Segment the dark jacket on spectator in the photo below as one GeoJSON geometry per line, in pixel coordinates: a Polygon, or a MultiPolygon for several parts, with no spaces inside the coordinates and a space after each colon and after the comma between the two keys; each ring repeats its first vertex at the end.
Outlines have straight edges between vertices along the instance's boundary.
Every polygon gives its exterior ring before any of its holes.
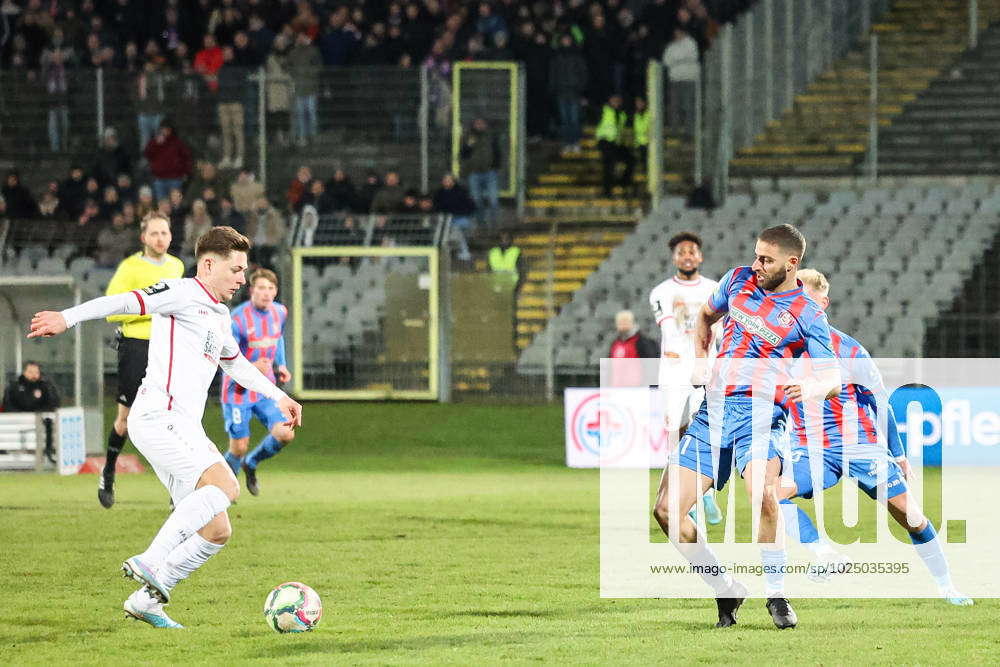
{"type": "Polygon", "coordinates": [[[192,156],[189,148],[176,134],[172,134],[162,143],[158,143],[157,137],[151,138],[146,147],[144,153],[149,162],[150,170],[157,179],[183,179],[192,171],[192,156]]]}
{"type": "Polygon", "coordinates": [[[3,402],[3,411],[8,412],[31,412],[50,411],[59,407],[59,396],[54,386],[43,377],[38,382],[30,382],[22,375],[7,386],[3,402]]]}
{"type": "Polygon", "coordinates": [[[285,61],[285,67],[292,77],[295,85],[295,95],[300,97],[315,95],[318,91],[319,85],[320,69],[322,62],[319,51],[314,45],[295,44],[289,51],[285,61]]]}
{"type": "Polygon", "coordinates": [[[371,204],[370,212],[375,213],[394,213],[399,212],[404,195],[404,190],[400,185],[394,186],[384,186],[378,190],[375,194],[371,204]]]}
{"type": "Polygon", "coordinates": [[[435,211],[450,214],[454,216],[471,216],[475,211],[475,205],[467,190],[459,184],[457,182],[453,187],[449,188],[442,187],[435,192],[433,202],[435,211]]]}
{"type": "Polygon", "coordinates": [[[106,146],[99,147],[92,170],[92,175],[97,178],[101,185],[114,185],[118,174],[123,173],[131,174],[131,161],[128,153],[123,146],[117,145],[114,149],[110,149],[106,146]]]}
{"type": "Polygon", "coordinates": [[[246,77],[249,71],[232,63],[226,62],[219,70],[217,74],[218,88],[218,95],[217,99],[219,104],[236,103],[242,103],[247,82],[246,77]]]}
{"type": "Polygon", "coordinates": [[[586,89],[588,81],[588,67],[585,59],[579,50],[575,47],[559,49],[552,57],[549,62],[549,70],[548,83],[550,93],[555,97],[570,96],[581,97],[586,89]]]}
{"type": "Polygon", "coordinates": [[[38,205],[28,189],[19,181],[15,186],[8,186],[5,182],[2,188],[2,195],[6,203],[7,213],[10,217],[16,219],[20,218],[24,219],[38,216],[38,205]]]}
{"type": "Polygon", "coordinates": [[[488,172],[500,168],[500,152],[499,141],[496,133],[489,130],[481,132],[473,128],[463,136],[462,140],[460,156],[462,160],[462,170],[463,174],[488,172]]]}
{"type": "Polygon", "coordinates": [[[326,192],[333,201],[334,210],[339,212],[348,211],[354,211],[357,204],[357,194],[353,184],[349,179],[338,181],[332,178],[326,184],[326,192]]]}
{"type": "Polygon", "coordinates": [[[323,64],[327,66],[342,66],[350,63],[353,53],[360,43],[358,35],[354,32],[343,28],[331,30],[322,36],[319,42],[319,48],[323,64]]]}

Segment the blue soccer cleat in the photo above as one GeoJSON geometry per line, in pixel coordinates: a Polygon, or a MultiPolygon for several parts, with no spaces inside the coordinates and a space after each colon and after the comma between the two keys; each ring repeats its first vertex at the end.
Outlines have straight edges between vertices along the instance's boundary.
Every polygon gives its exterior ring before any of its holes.
{"type": "Polygon", "coordinates": [[[973,606],[975,601],[971,598],[966,596],[952,587],[941,589],[942,597],[950,604],[956,606],[973,606]]]}
{"type": "Polygon", "coordinates": [[[184,629],[181,624],[177,623],[167,616],[163,608],[162,604],[154,604],[144,609],[134,602],[131,597],[125,601],[123,608],[128,617],[144,622],[156,628],[177,629],[184,629]]]}
{"type": "Polygon", "coordinates": [[[169,591],[160,583],[152,569],[137,556],[133,556],[122,563],[122,570],[126,578],[130,578],[148,587],[149,592],[158,599],[161,603],[166,604],[169,600],[169,591]]]}
{"type": "Polygon", "coordinates": [[[703,499],[704,501],[705,514],[707,523],[711,525],[718,525],[723,519],[723,515],[714,498],[714,494],[709,493],[704,495],[703,499]]]}

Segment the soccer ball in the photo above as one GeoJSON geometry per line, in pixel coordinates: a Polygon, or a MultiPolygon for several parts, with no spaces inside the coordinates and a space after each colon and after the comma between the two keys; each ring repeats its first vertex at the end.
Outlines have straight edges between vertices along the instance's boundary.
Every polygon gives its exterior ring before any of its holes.
{"type": "Polygon", "coordinates": [[[286,582],[274,588],[266,598],[263,611],[267,624],[279,633],[295,633],[313,630],[321,619],[323,610],[320,598],[312,588],[300,582],[286,582]]]}

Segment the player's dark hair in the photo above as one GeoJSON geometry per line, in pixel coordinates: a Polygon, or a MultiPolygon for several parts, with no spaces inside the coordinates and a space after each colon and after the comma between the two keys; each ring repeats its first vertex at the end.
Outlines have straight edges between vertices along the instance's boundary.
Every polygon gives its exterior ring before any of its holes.
{"type": "Polygon", "coordinates": [[[212,228],[201,236],[196,243],[196,258],[200,259],[204,254],[212,253],[227,258],[233,251],[249,252],[250,242],[248,238],[229,226],[219,226],[212,228]]]}
{"type": "Polygon", "coordinates": [[[765,229],[759,234],[758,239],[763,242],[775,244],[785,252],[796,256],[802,261],[806,248],[806,240],[802,233],[790,224],[783,224],[765,229]]]}
{"type": "Polygon", "coordinates": [[[692,242],[698,246],[699,250],[702,248],[702,239],[697,233],[686,231],[675,234],[669,241],[668,246],[672,253],[675,250],[676,246],[683,242],[692,242]]]}
{"type": "Polygon", "coordinates": [[[278,285],[278,280],[276,274],[269,269],[263,268],[257,268],[251,275],[249,283],[252,287],[258,279],[264,279],[269,281],[277,287],[278,285]]]}

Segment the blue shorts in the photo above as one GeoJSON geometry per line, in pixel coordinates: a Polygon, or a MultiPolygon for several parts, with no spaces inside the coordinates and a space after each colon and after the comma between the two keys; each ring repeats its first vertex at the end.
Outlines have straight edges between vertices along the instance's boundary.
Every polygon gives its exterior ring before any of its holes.
{"type": "Polygon", "coordinates": [[[709,444],[693,437],[689,433],[685,433],[668,459],[668,464],[674,464],[694,471],[712,479],[714,488],[720,490],[724,487],[731,475],[733,462],[733,447],[720,447],[713,456],[712,448],[709,444]]]}
{"type": "MultiPolygon", "coordinates": [[[[753,459],[769,460],[776,457],[784,459],[787,451],[786,414],[780,405],[771,405],[770,424],[766,442],[761,442],[755,447],[753,442],[752,407],[754,403],[750,398],[740,397],[729,397],[724,400],[722,407],[721,437],[717,445],[721,451],[731,448],[738,472],[742,474],[747,464],[753,459]]],[[[707,450],[711,450],[711,433],[709,423],[709,403],[706,399],[702,404],[685,433],[685,437],[690,435],[704,445],[707,450]]]]}
{"type": "MultiPolygon", "coordinates": [[[[902,471],[898,464],[886,457],[880,460],[871,458],[857,459],[849,459],[847,475],[856,480],[860,489],[873,499],[877,499],[879,464],[886,465],[885,475],[886,493],[887,500],[908,491],[902,471]]],[[[798,497],[812,498],[814,490],[810,467],[809,449],[797,447],[792,450],[791,459],[798,497]]],[[[843,466],[844,462],[842,450],[838,448],[824,449],[822,470],[824,490],[836,485],[844,475],[843,466]]]]}
{"type": "Polygon", "coordinates": [[[233,404],[223,403],[223,413],[226,431],[230,438],[237,439],[250,437],[250,422],[255,415],[269,432],[276,425],[288,421],[274,400],[265,398],[253,403],[233,404]]]}

